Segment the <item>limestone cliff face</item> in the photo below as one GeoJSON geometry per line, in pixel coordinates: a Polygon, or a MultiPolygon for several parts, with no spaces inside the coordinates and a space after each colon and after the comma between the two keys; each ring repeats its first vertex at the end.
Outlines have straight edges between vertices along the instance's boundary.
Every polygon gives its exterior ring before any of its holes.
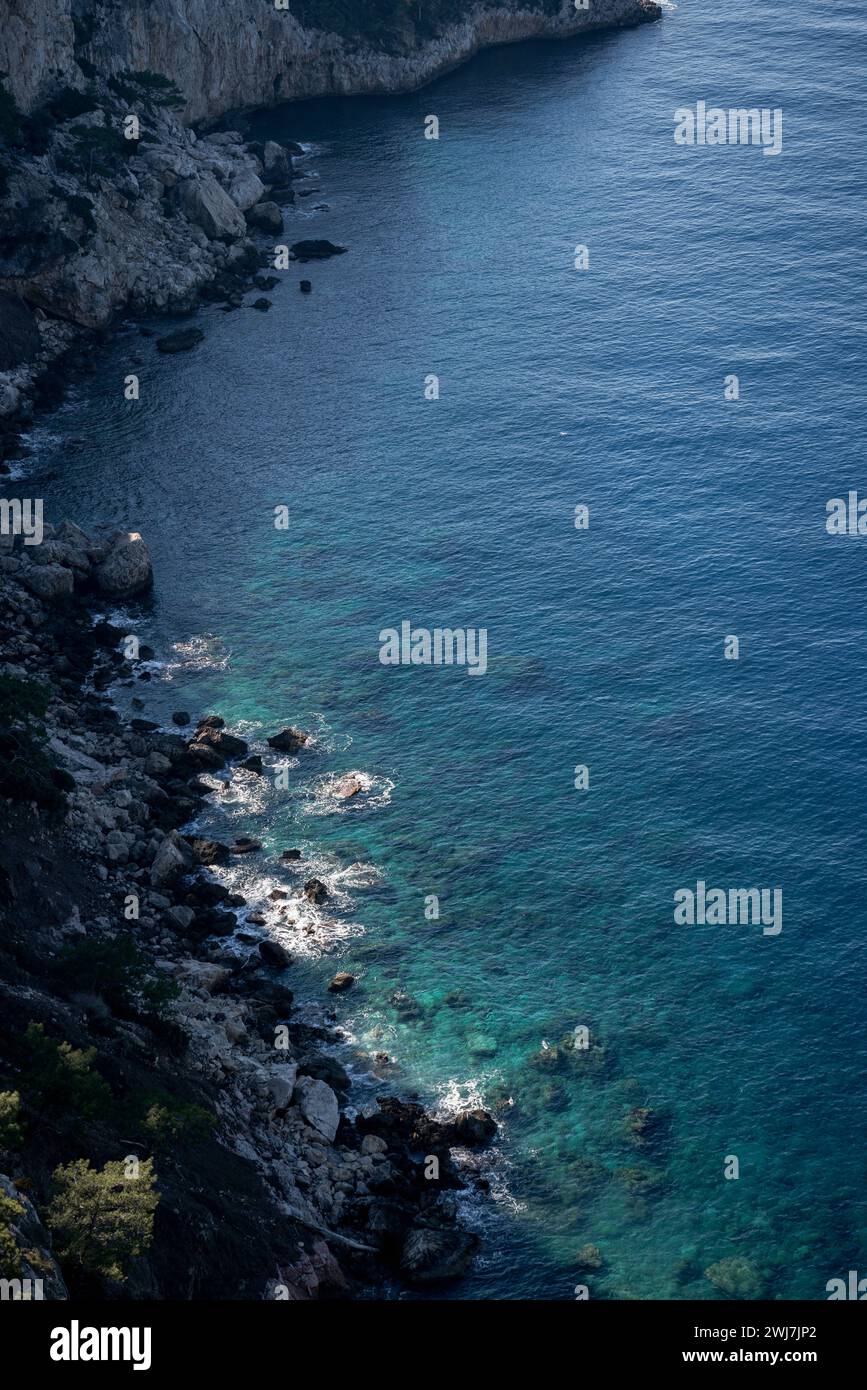
{"type": "MultiPolygon", "coordinates": [[[[365,36],[363,19],[358,34],[340,36],[300,23],[295,14],[315,15],[318,7],[309,0],[285,0],[290,9],[278,9],[274,0],[3,0],[4,21],[0,29],[0,68],[23,111],[30,111],[60,85],[82,86],[91,64],[102,77],[126,70],[157,72],[173,80],[187,99],[187,121],[214,119],[228,110],[325,95],[403,91],[418,87],[471,56],[482,47],[536,37],[564,37],[599,27],[634,24],[660,16],[656,0],[588,0],[588,9],[576,8],[573,0],[467,0],[462,20],[445,25],[432,37],[412,29],[383,41],[365,36]]],[[[460,13],[461,6],[452,4],[449,12],[460,13]]],[[[359,0],[361,14],[368,0],[359,0]]]]}

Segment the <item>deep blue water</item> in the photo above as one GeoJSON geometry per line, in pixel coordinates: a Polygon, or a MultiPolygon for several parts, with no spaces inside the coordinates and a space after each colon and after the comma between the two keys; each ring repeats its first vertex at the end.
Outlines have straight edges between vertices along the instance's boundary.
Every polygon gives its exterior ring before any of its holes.
{"type": "MultiPolygon", "coordinates": [[[[834,0],[799,6],[689,0],[659,24],[580,41],[491,51],[417,96],[308,103],[256,117],[256,134],[310,142],[314,192],[287,214],[287,241],[311,234],[347,243],[349,255],[287,274],[269,313],[203,311],[206,342],[192,354],[165,361],[132,329],[113,343],[89,388],[36,432],[35,468],[61,472],[44,490],[51,515],[136,525],[152,545],[158,584],[138,627],[171,665],[140,691],[150,712],[215,709],[257,738],[290,721],[319,735],[291,771],[289,790],[239,776],[210,821],[218,834],[262,833],[271,851],[298,844],[334,893],[308,933],[281,928],[302,955],[295,977],[314,994],[338,967],[361,977],[336,1008],[349,1034],[397,1059],[392,1083],[434,1099],[481,1098],[503,1119],[494,1209],[474,1214],[488,1235],[484,1261],[456,1296],[566,1298],[584,1281],[594,1297],[717,1298],[703,1270],[732,1255],[753,1261],[769,1296],[823,1298],[827,1279],[867,1264],[864,1151],[865,683],[865,540],[827,536],[825,502],[867,482],[863,465],[864,133],[859,45],[867,28],[862,6],[834,0]],[[784,109],[784,153],[675,146],[673,111],[700,101],[784,109]],[[378,632],[402,622],[488,629],[488,673],[380,665],[378,632]],[[673,893],[696,884],[783,888],[783,933],[770,938],[757,926],[674,926],[673,893]],[[606,1068],[595,1078],[538,1054],[583,1024],[606,1049],[606,1068]],[[643,1155],[623,1139],[623,1117],[645,1103],[666,1117],[660,1142],[643,1155]],[[327,780],[352,769],[371,776],[371,791],[340,806],[327,780]],[[659,1186],[638,1197],[616,1169],[652,1168],[659,1186]],[[582,1274],[575,1257],[587,1241],[600,1245],[605,1268],[582,1274]],[[142,402],[122,402],[126,371],[141,372],[142,402]],[[439,143],[421,137],[427,113],[441,119],[439,143]],[[573,269],[575,244],[590,246],[590,271],[573,269]],[[440,375],[440,400],[424,400],[424,376],[440,375]],[[397,989],[416,1001],[413,1018],[389,1001],[397,989]],[[590,791],[572,786],[577,763],[590,765],[590,791]],[[738,374],[742,399],[726,402],[723,380],[738,374]],[[740,637],[740,660],[722,659],[726,635],[740,637]],[[723,1180],[724,1158],[738,1155],[741,1178],[723,1180]],[[273,529],[276,505],[290,506],[289,530],[273,529]],[[579,503],[591,507],[588,532],[572,524],[579,503]],[[427,894],[440,896],[439,920],[424,917],[427,894]]],[[[271,861],[246,870],[251,901],[282,875],[271,861]]]]}

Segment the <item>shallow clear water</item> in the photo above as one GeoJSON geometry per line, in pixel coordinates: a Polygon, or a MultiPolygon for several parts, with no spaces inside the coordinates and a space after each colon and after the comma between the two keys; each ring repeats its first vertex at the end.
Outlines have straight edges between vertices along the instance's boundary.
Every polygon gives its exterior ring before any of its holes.
{"type": "MultiPolygon", "coordinates": [[[[35,432],[31,473],[59,472],[43,489],[51,516],[136,525],[150,541],[158,582],[137,629],[172,663],[139,689],[151,714],[214,709],[258,738],[291,721],[317,734],[282,789],[240,776],[207,822],[220,834],[262,834],[270,851],[296,844],[334,892],[325,910],[281,931],[303,953],[296,977],[317,991],[338,967],[361,977],[336,1010],[351,1035],[397,1059],[391,1082],[431,1097],[502,1102],[503,1132],[483,1263],[456,1296],[566,1298],[584,1281],[594,1297],[718,1297],[703,1269],[732,1254],[755,1261],[770,1296],[824,1298],[826,1280],[867,1261],[862,1128],[867,1050],[863,1029],[866,542],[827,536],[824,503],[863,482],[863,261],[855,240],[864,212],[860,74],[853,58],[867,26],[861,6],[826,0],[804,7],[692,0],[657,25],[577,42],[496,50],[414,97],[311,103],[256,117],[256,134],[311,142],[315,192],[288,214],[287,241],[310,234],[348,243],[349,255],[288,273],[269,313],[202,311],[203,346],[166,361],[133,328],[109,347],[89,388],[35,432]],[[784,108],[784,153],[775,159],[754,148],[681,149],[672,142],[674,108],[700,101],[784,108]],[[489,672],[381,666],[378,633],[402,622],[488,629],[489,672]],[[696,884],[783,887],[783,933],[765,937],[758,926],[674,926],[673,893],[696,884]],[[608,1049],[604,1074],[587,1077],[537,1054],[582,1024],[608,1049]],[[623,1139],[623,1117],[644,1103],[667,1117],[660,1143],[643,1156],[623,1139]],[[370,791],[340,805],[327,780],[352,769],[370,775],[370,791]],[[615,1172],[628,1165],[662,1174],[659,1189],[638,1197],[615,1172]],[[581,1274],[575,1255],[588,1240],[601,1246],[605,1268],[581,1274]],[[142,402],[122,402],[123,375],[141,372],[142,402]],[[426,114],[440,116],[440,142],[421,138],[426,114]],[[740,375],[741,401],[723,400],[726,374],[740,375]],[[572,268],[576,243],[590,246],[589,273],[572,268]],[[740,636],[740,661],[722,659],[725,635],[740,636]],[[389,1001],[397,989],[417,1002],[411,1018],[389,1001]],[[590,765],[590,791],[572,787],[577,763],[590,765]],[[424,400],[425,375],[441,377],[441,399],[424,400]],[[723,1180],[724,1158],[739,1156],[740,1180],[723,1180]],[[587,533],[572,524],[578,503],[592,509],[587,533]],[[273,529],[276,505],[290,507],[289,530],[273,529]],[[440,896],[440,918],[425,918],[428,894],[440,896]]],[[[252,897],[279,878],[273,860],[240,869],[252,897]]]]}

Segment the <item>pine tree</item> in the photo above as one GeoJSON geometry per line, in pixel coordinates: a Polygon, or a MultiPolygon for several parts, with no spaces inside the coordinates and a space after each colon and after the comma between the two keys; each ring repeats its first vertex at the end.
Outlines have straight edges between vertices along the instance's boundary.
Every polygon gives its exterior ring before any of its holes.
{"type": "Polygon", "coordinates": [[[140,1160],[137,1177],[127,1177],[124,1161],[108,1161],[101,1171],[92,1168],[87,1160],[80,1159],[54,1170],[55,1194],[46,1212],[47,1223],[53,1234],[56,1248],[61,1259],[86,1271],[121,1281],[126,1280],[131,1262],[146,1252],[152,1240],[154,1213],[160,1199],[155,1189],[156,1177],[151,1159],[140,1160]]]}
{"type": "Polygon", "coordinates": [[[18,1149],[23,1139],[23,1135],[20,1119],[20,1096],[18,1092],[8,1091],[0,1093],[0,1151],[5,1152],[18,1149]]]}

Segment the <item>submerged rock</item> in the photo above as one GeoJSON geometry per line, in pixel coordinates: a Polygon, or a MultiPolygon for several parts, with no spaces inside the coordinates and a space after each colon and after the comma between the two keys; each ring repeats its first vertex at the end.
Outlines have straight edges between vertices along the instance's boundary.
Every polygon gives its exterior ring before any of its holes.
{"type": "Polygon", "coordinates": [[[347,972],[338,972],[332,979],[328,987],[329,992],[344,992],[350,988],[356,981],[356,977],[347,972]]]}
{"type": "Polygon", "coordinates": [[[576,1257],[575,1264],[579,1270],[600,1270],[603,1266],[604,1260],[598,1246],[592,1243],[587,1243],[580,1249],[576,1257]]]}
{"type": "Polygon", "coordinates": [[[473,1233],[457,1229],[434,1229],[426,1227],[415,1227],[409,1233],[404,1244],[400,1262],[400,1272],[411,1284],[420,1286],[448,1281],[459,1277],[466,1273],[481,1246],[480,1238],[473,1233]]]}
{"type": "Polygon", "coordinates": [[[746,1299],[760,1298],[764,1290],[764,1281],[760,1271],[753,1262],[742,1256],[735,1256],[720,1260],[705,1269],[705,1277],[717,1288],[731,1297],[746,1299]]]}
{"type": "Polygon", "coordinates": [[[177,330],[156,340],[157,350],[165,354],[174,354],[189,350],[204,340],[204,332],[196,327],[177,330]]]}

